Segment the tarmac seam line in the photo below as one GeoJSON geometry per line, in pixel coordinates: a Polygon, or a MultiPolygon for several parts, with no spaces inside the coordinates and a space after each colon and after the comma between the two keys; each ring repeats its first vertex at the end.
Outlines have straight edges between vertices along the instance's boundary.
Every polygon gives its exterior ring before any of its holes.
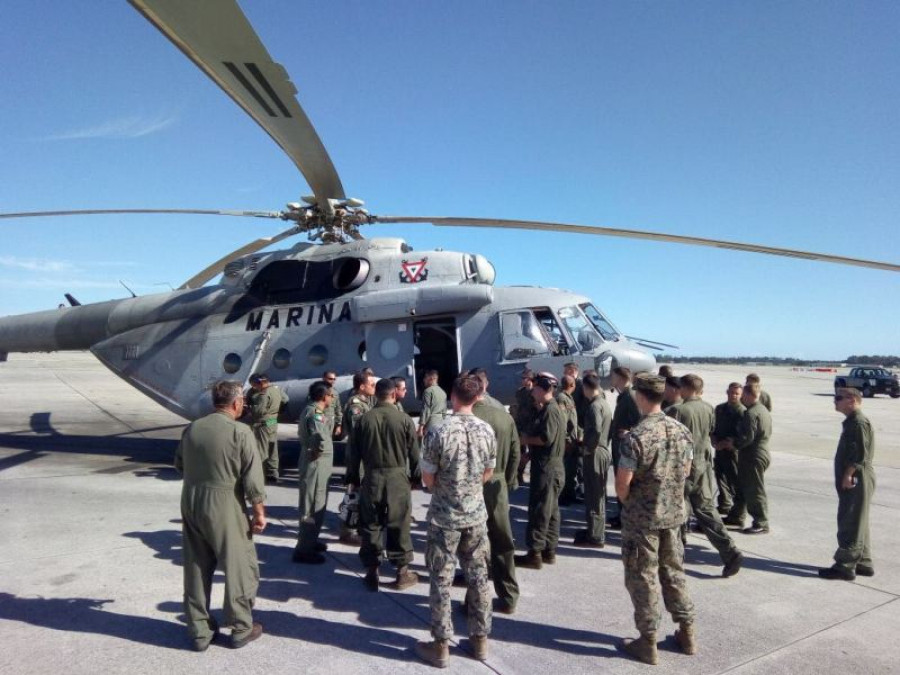
{"type": "MultiPolygon", "coordinates": [[[[831,492],[827,495],[820,492],[802,489],[773,482],[769,484],[770,486],[810,495],[824,497],[831,497],[835,495],[835,493],[831,492]]],[[[890,509],[894,509],[897,507],[873,501],[872,500],[871,505],[890,509]]]]}
{"type": "Polygon", "coordinates": [[[843,624],[854,620],[864,615],[886,606],[898,600],[896,596],[890,600],[865,610],[815,631],[805,636],[796,639],[758,656],[752,658],[721,671],[720,675],[734,671],[752,663],[795,645],[808,639],[830,630],[843,624]]]}
{"type": "Polygon", "coordinates": [[[20,558],[12,560],[0,560],[0,566],[26,562],[32,562],[57,558],[89,554],[100,553],[111,551],[122,550],[143,546],[143,544],[130,544],[128,545],[111,547],[109,548],[69,551],[70,552],[27,558],[20,558]]]}
{"type": "Polygon", "coordinates": [[[125,427],[129,429],[131,433],[136,433],[145,438],[146,436],[124,421],[87,396],[71,384],[62,378],[55,370],[53,373],[57,379],[72,391],[113,420],[121,424],[125,427]]]}

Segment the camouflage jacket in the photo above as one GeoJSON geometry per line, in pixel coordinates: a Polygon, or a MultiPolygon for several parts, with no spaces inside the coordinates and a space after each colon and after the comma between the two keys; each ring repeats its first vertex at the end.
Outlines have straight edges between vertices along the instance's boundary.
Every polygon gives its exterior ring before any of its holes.
{"type": "Polygon", "coordinates": [[[835,456],[834,466],[836,486],[840,493],[844,471],[851,465],[855,467],[861,481],[867,472],[873,475],[874,469],[872,464],[875,450],[875,442],[874,431],[867,417],[859,410],[847,416],[842,425],[842,431],[835,456]]]}
{"type": "Polygon", "coordinates": [[[623,438],[620,448],[619,470],[628,470],[634,473],[627,500],[623,502],[622,520],[624,528],[642,531],[669,529],[681,526],[685,519],[684,499],[685,485],[685,470],[692,457],[693,443],[690,433],[684,425],[660,412],[647,415],[623,438]]]}
{"type": "Polygon", "coordinates": [[[419,424],[429,430],[443,422],[447,411],[447,396],[443,389],[436,385],[426,388],[422,394],[422,411],[419,420],[419,424]]]}
{"type": "Polygon", "coordinates": [[[303,413],[298,424],[298,435],[301,446],[301,452],[306,451],[319,455],[333,452],[332,436],[333,432],[333,420],[325,410],[321,410],[315,403],[309,403],[303,413]]]}
{"type": "Polygon", "coordinates": [[[576,444],[580,437],[580,433],[577,414],[576,405],[572,396],[564,391],[560,391],[556,396],[556,400],[564,416],[566,429],[566,440],[567,446],[572,447],[576,444]]]}
{"type": "Polygon", "coordinates": [[[486,422],[470,414],[454,414],[442,425],[432,430],[426,435],[421,463],[422,472],[432,473],[435,477],[427,518],[429,523],[445,529],[462,529],[485,523],[488,519],[484,501],[482,480],[484,472],[495,467],[497,454],[495,434],[486,422]]]}

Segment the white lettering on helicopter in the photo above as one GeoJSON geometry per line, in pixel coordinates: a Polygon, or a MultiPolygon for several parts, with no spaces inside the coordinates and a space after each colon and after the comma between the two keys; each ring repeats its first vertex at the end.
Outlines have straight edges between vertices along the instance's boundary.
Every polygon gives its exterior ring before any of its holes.
{"type": "MultiPolygon", "coordinates": [[[[334,320],[334,303],[320,305],[296,306],[285,309],[273,309],[265,324],[265,329],[299,327],[301,320],[305,319],[305,325],[322,324],[331,324],[334,320]]],[[[267,309],[256,312],[251,311],[248,315],[245,331],[257,331],[262,329],[267,309]]],[[[337,317],[336,322],[348,321],[352,320],[349,302],[344,302],[337,317]]]]}

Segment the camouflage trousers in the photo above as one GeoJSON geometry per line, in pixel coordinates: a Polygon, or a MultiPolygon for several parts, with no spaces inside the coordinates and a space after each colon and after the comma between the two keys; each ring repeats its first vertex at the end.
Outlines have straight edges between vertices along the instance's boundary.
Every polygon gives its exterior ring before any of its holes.
{"type": "Polygon", "coordinates": [[[625,585],[633,602],[635,625],[642,636],[657,633],[660,619],[659,600],[659,584],[662,588],[662,594],[665,606],[675,622],[691,622],[694,618],[694,606],[686,588],[686,581],[683,567],[684,551],[679,528],[659,530],[635,530],[624,524],[622,532],[622,557],[625,574],[625,585]]]}
{"type": "Polygon", "coordinates": [[[485,522],[472,527],[457,530],[445,529],[429,523],[425,562],[430,574],[430,589],[431,633],[434,638],[440,640],[452,639],[454,633],[451,614],[450,592],[456,567],[457,555],[468,585],[468,630],[470,636],[485,636],[490,633],[492,616],[490,583],[488,577],[488,565],[489,547],[487,527],[485,522]]]}

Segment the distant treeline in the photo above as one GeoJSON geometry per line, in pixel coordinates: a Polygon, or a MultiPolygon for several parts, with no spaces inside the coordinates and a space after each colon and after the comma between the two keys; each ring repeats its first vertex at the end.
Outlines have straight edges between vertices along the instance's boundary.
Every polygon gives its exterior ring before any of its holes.
{"type": "Polygon", "coordinates": [[[710,356],[679,356],[667,354],[661,354],[657,356],[657,361],[661,363],[689,363],[735,365],[745,365],[750,364],[807,367],[840,367],[846,365],[879,365],[887,367],[900,367],[900,356],[888,355],[852,355],[841,361],[817,360],[763,356],[714,357],[710,356]]]}

